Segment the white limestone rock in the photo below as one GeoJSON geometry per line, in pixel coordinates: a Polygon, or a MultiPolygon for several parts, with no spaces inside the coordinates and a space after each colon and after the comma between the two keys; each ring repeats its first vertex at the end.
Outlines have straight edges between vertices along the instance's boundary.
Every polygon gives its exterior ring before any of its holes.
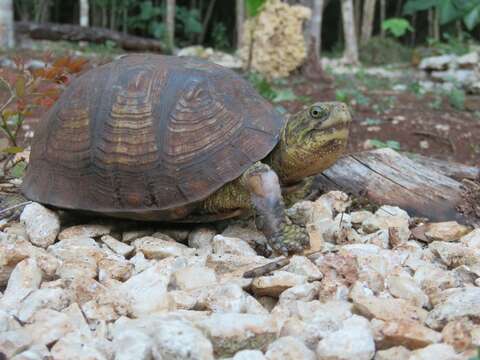
{"type": "Polygon", "coordinates": [[[468,287],[466,288],[457,288],[444,290],[441,294],[441,298],[439,302],[428,315],[426,319],[426,324],[433,329],[439,330],[443,328],[448,322],[456,320],[462,317],[467,317],[477,321],[480,320],[480,287],[468,287]]]}
{"type": "Polygon", "coordinates": [[[54,212],[37,203],[31,203],[26,206],[21,214],[20,219],[25,225],[28,236],[32,244],[45,248],[54,243],[60,230],[60,221],[58,215],[54,212]]]}
{"type": "Polygon", "coordinates": [[[212,245],[213,253],[219,255],[230,254],[244,256],[256,256],[256,253],[250,246],[247,242],[239,238],[228,237],[221,235],[215,235],[212,241],[212,245]]]}
{"type": "Polygon", "coordinates": [[[0,299],[0,309],[14,309],[20,307],[20,302],[24,299],[31,293],[39,288],[42,280],[42,270],[39,268],[35,259],[27,258],[17,264],[10,276],[4,295],[0,299]]]}
{"type": "Polygon", "coordinates": [[[171,241],[162,239],[155,237],[143,237],[135,240],[132,244],[135,248],[136,252],[142,252],[147,259],[163,259],[169,257],[190,256],[194,254],[195,250],[188,247],[171,239],[171,241]]]}
{"type": "Polygon", "coordinates": [[[294,286],[305,284],[307,281],[307,276],[295,274],[290,272],[279,270],[281,271],[276,271],[270,276],[262,276],[254,279],[252,283],[252,290],[256,295],[263,296],[268,296],[277,297],[285,290],[294,286]]]}
{"type": "Polygon", "coordinates": [[[202,252],[207,254],[212,253],[212,243],[213,239],[216,234],[216,232],[214,229],[206,227],[202,227],[195,229],[189,234],[188,239],[188,244],[191,248],[195,248],[202,252]]]}
{"type": "Polygon", "coordinates": [[[450,345],[444,344],[433,344],[423,348],[413,351],[408,359],[409,360],[459,360],[461,359],[460,355],[457,355],[454,350],[450,345]]]}
{"type": "Polygon", "coordinates": [[[172,359],[203,360],[214,360],[213,349],[210,340],[205,337],[203,333],[188,322],[183,320],[171,320],[159,323],[154,334],[152,354],[155,359],[172,359]]]}
{"type": "Polygon", "coordinates": [[[241,314],[213,313],[210,317],[196,322],[196,326],[201,329],[204,333],[212,342],[215,356],[220,357],[232,356],[238,351],[245,349],[260,349],[272,342],[276,338],[280,325],[277,319],[269,315],[257,314],[241,314]]]}
{"type": "Polygon", "coordinates": [[[189,267],[182,268],[178,270],[173,273],[170,285],[171,288],[181,290],[189,290],[197,288],[203,288],[217,283],[217,278],[215,272],[210,268],[205,267],[201,266],[187,266],[189,267]]]}
{"type": "Polygon", "coordinates": [[[128,256],[133,253],[134,249],[134,247],[120,241],[109,235],[104,235],[101,237],[101,241],[117,254],[122,256],[124,257],[128,256]]]}
{"type": "Polygon", "coordinates": [[[81,238],[92,238],[97,237],[111,233],[111,226],[107,225],[95,224],[86,224],[84,225],[76,225],[66,228],[60,232],[58,236],[59,240],[71,239],[80,237],[81,238]]]}
{"type": "Polygon", "coordinates": [[[268,360],[296,360],[300,359],[307,360],[315,360],[316,358],[315,353],[306,346],[303,342],[298,339],[294,337],[286,336],[278,339],[269,345],[265,354],[265,358],[268,360]]]}
{"type": "Polygon", "coordinates": [[[54,359],[69,359],[88,360],[92,359],[105,360],[113,359],[113,352],[111,344],[109,341],[103,338],[96,337],[76,332],[71,332],[57,341],[53,346],[51,350],[51,353],[54,359]]]}
{"type": "Polygon", "coordinates": [[[341,329],[326,335],[319,343],[316,350],[317,357],[320,359],[359,360],[369,360],[373,358],[375,354],[375,345],[371,328],[369,323],[365,318],[354,315],[344,321],[341,329]]]}
{"type": "Polygon", "coordinates": [[[35,290],[22,300],[17,313],[18,319],[26,323],[34,314],[36,312],[41,309],[50,309],[60,311],[66,308],[70,304],[71,298],[70,294],[67,290],[60,288],[45,288],[41,289],[35,290]]]}

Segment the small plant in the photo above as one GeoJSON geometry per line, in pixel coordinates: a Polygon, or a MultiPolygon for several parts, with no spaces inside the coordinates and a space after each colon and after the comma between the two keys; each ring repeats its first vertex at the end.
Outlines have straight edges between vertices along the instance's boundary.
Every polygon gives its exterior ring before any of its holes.
{"type": "Polygon", "coordinates": [[[449,102],[452,107],[458,110],[464,110],[465,106],[465,98],[466,96],[465,91],[457,87],[455,87],[447,94],[448,100],[449,102]]]}
{"type": "Polygon", "coordinates": [[[376,139],[370,139],[368,142],[371,147],[379,149],[380,148],[391,148],[391,149],[399,151],[401,148],[400,143],[397,141],[392,140],[388,140],[384,142],[380,140],[376,139]]]}
{"type": "Polygon", "coordinates": [[[424,94],[421,84],[417,81],[413,82],[411,82],[408,86],[408,90],[414,94],[415,94],[417,98],[421,98],[424,94]]]}
{"type": "Polygon", "coordinates": [[[81,71],[88,61],[81,58],[75,59],[68,57],[59,58],[55,61],[51,61],[51,55],[48,54],[44,57],[45,67],[31,71],[25,68],[23,59],[19,58],[15,58],[15,70],[0,69],[0,85],[6,90],[9,95],[7,100],[0,107],[0,129],[6,136],[10,145],[1,150],[8,157],[5,163],[5,168],[10,169],[13,176],[18,175],[25,166],[21,164],[11,161],[14,155],[23,151],[25,149],[21,146],[19,137],[25,117],[29,116],[37,108],[49,108],[53,104],[65,87],[70,81],[71,76],[81,71]]]}
{"type": "Polygon", "coordinates": [[[370,99],[357,89],[353,88],[354,89],[337,89],[335,94],[336,98],[337,101],[349,103],[351,102],[358,105],[362,106],[366,106],[370,104],[370,99]]]}
{"type": "MultiPolygon", "coordinates": [[[[249,81],[262,96],[268,100],[275,103],[286,101],[292,101],[300,99],[293,91],[291,88],[280,88],[273,85],[262,76],[257,73],[250,73],[248,77],[249,81]]],[[[283,83],[276,79],[275,83],[283,83]]]]}
{"type": "Polygon", "coordinates": [[[397,100],[395,96],[386,96],[380,98],[376,100],[376,102],[372,107],[376,114],[380,114],[388,112],[390,110],[395,107],[396,101],[397,100]]]}
{"type": "MultiPolygon", "coordinates": [[[[138,15],[131,16],[129,20],[129,26],[147,33],[158,39],[165,39],[166,33],[166,27],[163,18],[165,14],[165,8],[160,6],[156,6],[150,1],[143,1],[138,4],[140,10],[138,15]]],[[[176,31],[183,33],[188,40],[192,42],[194,35],[202,32],[202,25],[200,21],[200,14],[198,9],[189,9],[183,6],[176,6],[175,21],[176,19],[176,31]]]]}
{"type": "Polygon", "coordinates": [[[395,39],[391,37],[387,37],[383,38],[379,37],[372,37],[368,42],[362,45],[359,49],[359,53],[361,62],[368,65],[382,65],[396,63],[403,63],[410,62],[412,57],[412,51],[409,47],[404,46],[395,39]]]}
{"type": "Polygon", "coordinates": [[[438,95],[435,95],[434,99],[428,104],[430,108],[437,110],[441,109],[443,104],[442,97],[438,95]]]}
{"type": "Polygon", "coordinates": [[[451,54],[462,55],[467,54],[470,50],[469,43],[470,35],[465,33],[461,37],[453,36],[445,32],[442,36],[443,40],[436,40],[432,38],[428,38],[427,41],[428,46],[435,51],[435,53],[440,55],[445,54],[451,54]]]}
{"type": "Polygon", "coordinates": [[[478,348],[477,351],[477,355],[472,358],[469,359],[471,360],[480,360],[480,348],[478,348]]]}
{"type": "Polygon", "coordinates": [[[226,26],[222,23],[217,23],[213,26],[212,35],[212,40],[215,48],[220,49],[227,49],[231,46],[230,45],[227,34],[227,30],[226,26]]]}
{"type": "Polygon", "coordinates": [[[406,34],[409,31],[414,31],[414,30],[408,20],[407,20],[403,18],[391,18],[384,21],[383,21],[382,25],[382,29],[394,36],[395,38],[399,38],[406,34]]]}

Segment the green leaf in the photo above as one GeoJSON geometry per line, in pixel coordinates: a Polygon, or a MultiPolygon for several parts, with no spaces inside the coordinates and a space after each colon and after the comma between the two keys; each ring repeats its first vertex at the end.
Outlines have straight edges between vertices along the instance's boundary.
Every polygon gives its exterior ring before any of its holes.
{"type": "Polygon", "coordinates": [[[400,143],[397,141],[392,140],[388,140],[385,142],[382,141],[377,139],[370,139],[369,142],[372,147],[377,148],[390,148],[396,150],[400,150],[401,148],[400,143]]]}
{"type": "Polygon", "coordinates": [[[247,14],[249,17],[253,17],[257,16],[261,9],[261,8],[266,1],[267,0],[246,0],[246,4],[247,14]]]}
{"type": "Polygon", "coordinates": [[[12,176],[16,178],[21,178],[24,176],[27,164],[23,161],[21,161],[14,165],[10,170],[11,177],[12,176]]]}
{"type": "Polygon", "coordinates": [[[24,151],[24,148],[17,146],[11,146],[13,147],[9,147],[2,149],[2,152],[9,154],[16,154],[21,152],[24,151]]]}
{"type": "Polygon", "coordinates": [[[23,76],[19,76],[16,80],[15,85],[15,92],[18,97],[23,97],[25,94],[25,79],[23,76]]]}
{"type": "Polygon", "coordinates": [[[465,98],[466,96],[464,91],[460,89],[456,88],[455,88],[448,93],[448,98],[450,105],[454,108],[458,110],[463,110],[465,106],[465,98]]]}
{"type": "Polygon", "coordinates": [[[405,4],[403,8],[403,14],[406,15],[410,15],[414,13],[419,11],[426,10],[439,5],[440,0],[410,0],[405,3],[405,4]]]}
{"type": "Polygon", "coordinates": [[[463,14],[461,10],[455,6],[452,0],[441,0],[438,5],[437,8],[439,12],[439,20],[441,25],[446,24],[450,22],[458,19],[462,17],[463,14]]]}
{"type": "Polygon", "coordinates": [[[275,94],[275,96],[272,101],[274,102],[291,101],[295,100],[298,98],[290,87],[286,89],[282,89],[274,90],[275,94]]]}
{"type": "Polygon", "coordinates": [[[473,30],[480,22],[480,5],[478,5],[471,10],[465,15],[463,19],[464,23],[468,30],[473,30]]]}
{"type": "Polygon", "coordinates": [[[403,36],[408,31],[412,31],[414,30],[410,24],[408,20],[401,18],[392,18],[385,20],[382,24],[382,29],[383,29],[392,33],[396,38],[403,36]]]}

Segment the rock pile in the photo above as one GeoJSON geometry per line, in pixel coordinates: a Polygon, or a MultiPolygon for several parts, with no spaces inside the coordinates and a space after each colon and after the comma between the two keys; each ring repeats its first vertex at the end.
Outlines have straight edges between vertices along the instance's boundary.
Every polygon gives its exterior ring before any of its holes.
{"type": "Polygon", "coordinates": [[[462,56],[452,55],[445,55],[425,58],[419,63],[419,68],[427,72],[433,80],[448,83],[452,83],[457,86],[463,87],[467,91],[473,93],[480,94],[480,56],[479,52],[472,52],[462,56]]]}
{"type": "Polygon", "coordinates": [[[264,6],[262,11],[257,17],[249,19],[245,22],[244,29],[244,39],[242,48],[240,50],[240,57],[242,58],[244,65],[248,65],[250,50],[252,50],[251,60],[251,68],[260,73],[269,79],[286,77],[294,70],[302,65],[307,55],[307,51],[303,31],[303,25],[304,21],[310,18],[311,12],[309,8],[303,6],[297,5],[292,6],[279,0],[269,0],[264,6]],[[252,36],[254,44],[251,48],[252,36]]]}
{"type": "Polygon", "coordinates": [[[180,49],[176,55],[179,56],[191,56],[201,58],[201,59],[208,60],[222,66],[233,69],[238,69],[242,68],[242,61],[237,57],[233,55],[208,47],[208,48],[199,45],[197,46],[191,46],[180,49]]]}
{"type": "Polygon", "coordinates": [[[456,223],[417,224],[403,209],[384,205],[373,213],[365,210],[346,212],[350,204],[348,195],[331,191],[313,202],[301,201],[288,210],[291,218],[305,223],[311,237],[311,248],[319,251],[292,256],[287,265],[270,273],[263,272],[252,278],[244,278],[243,273],[278,260],[260,255],[253,249],[265,249],[265,238],[247,223],[234,221],[221,231],[203,226],[187,231],[183,229],[120,229],[117,224],[84,224],[65,227],[57,214],[38,204],[27,205],[19,221],[3,224],[0,239],[0,351],[8,359],[130,359],[312,359],[378,360],[387,359],[426,359],[441,360],[470,359],[480,345],[480,229],[474,230],[456,223]]]}

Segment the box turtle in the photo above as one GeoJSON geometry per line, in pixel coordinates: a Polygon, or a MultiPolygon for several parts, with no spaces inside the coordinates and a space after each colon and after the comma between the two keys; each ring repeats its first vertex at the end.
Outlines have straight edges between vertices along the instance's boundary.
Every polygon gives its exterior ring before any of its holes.
{"type": "Polygon", "coordinates": [[[23,192],[28,199],[58,208],[79,210],[121,218],[163,221],[206,222],[232,217],[248,211],[254,211],[257,224],[264,233],[273,249],[281,253],[296,252],[308,245],[308,235],[302,226],[291,223],[285,214],[282,188],[301,183],[304,178],[322,171],[333,163],[345,148],[351,116],[343,103],[317,103],[288,118],[282,116],[241,77],[231,70],[200,59],[138,54],[129,55],[91,70],[73,80],[36,129],[29,164],[23,184],[23,192]]]}

